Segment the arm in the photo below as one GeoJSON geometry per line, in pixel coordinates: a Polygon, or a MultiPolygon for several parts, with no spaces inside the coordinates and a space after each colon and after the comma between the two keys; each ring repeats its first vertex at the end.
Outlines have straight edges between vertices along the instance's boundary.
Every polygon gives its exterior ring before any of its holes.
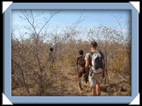
{"type": "Polygon", "coordinates": [[[103,71],[103,75],[102,75],[104,79],[105,75],[106,68],[105,65],[105,59],[103,59],[104,66],[103,71]]]}
{"type": "Polygon", "coordinates": [[[87,59],[86,62],[85,67],[87,73],[89,70],[89,61],[87,59]]]}
{"type": "Polygon", "coordinates": [[[76,65],[77,67],[77,72],[79,72],[78,67],[78,62],[79,58],[77,57],[76,65]]]}
{"type": "Polygon", "coordinates": [[[105,77],[106,69],[105,58],[104,54],[100,51],[101,57],[102,55],[102,59],[104,66],[102,75],[103,79],[105,77]]]}
{"type": "Polygon", "coordinates": [[[89,68],[89,54],[88,52],[85,56],[85,69],[88,74],[89,68]]]}
{"type": "Polygon", "coordinates": [[[80,58],[77,57],[76,65],[78,65],[78,59],[80,58]]]}

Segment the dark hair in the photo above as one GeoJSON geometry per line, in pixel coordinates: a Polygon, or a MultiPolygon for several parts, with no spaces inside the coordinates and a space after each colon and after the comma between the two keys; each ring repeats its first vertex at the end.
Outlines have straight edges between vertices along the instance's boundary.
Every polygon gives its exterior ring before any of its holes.
{"type": "Polygon", "coordinates": [[[54,49],[52,48],[50,48],[51,53],[54,49]]]}
{"type": "Polygon", "coordinates": [[[81,55],[83,55],[83,50],[80,50],[79,53],[81,55]]]}
{"type": "Polygon", "coordinates": [[[96,41],[91,41],[90,45],[94,46],[92,47],[97,47],[97,45],[98,45],[96,41]]]}

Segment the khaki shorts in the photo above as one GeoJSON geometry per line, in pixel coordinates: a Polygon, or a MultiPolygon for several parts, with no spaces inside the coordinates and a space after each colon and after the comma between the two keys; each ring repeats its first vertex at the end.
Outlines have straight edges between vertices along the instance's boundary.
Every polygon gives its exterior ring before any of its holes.
{"type": "Polygon", "coordinates": [[[96,83],[101,84],[102,80],[102,73],[96,73],[98,74],[92,73],[92,74],[91,76],[91,72],[89,72],[89,82],[91,87],[95,87],[96,85],[96,83]]]}

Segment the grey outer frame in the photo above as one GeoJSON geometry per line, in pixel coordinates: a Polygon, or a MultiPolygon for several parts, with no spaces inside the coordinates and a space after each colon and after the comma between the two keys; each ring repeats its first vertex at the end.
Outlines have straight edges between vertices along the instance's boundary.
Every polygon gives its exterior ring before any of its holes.
{"type": "Polygon", "coordinates": [[[132,102],[135,97],[139,94],[139,71],[138,67],[139,51],[138,34],[139,29],[138,25],[139,19],[138,20],[139,15],[138,11],[129,3],[12,3],[3,14],[4,14],[4,86],[3,84],[4,93],[9,100],[14,104],[18,103],[19,104],[44,104],[53,103],[55,104],[60,103],[64,104],[63,103],[90,104],[112,104],[116,103],[121,104],[128,104],[132,102]],[[101,96],[97,97],[89,96],[39,96],[15,96],[11,96],[11,33],[11,10],[15,10],[13,9],[70,9],[75,10],[79,9],[94,10],[129,10],[131,11],[132,25],[132,32],[131,49],[132,53],[131,58],[132,59],[131,66],[131,96],[101,96]]]}

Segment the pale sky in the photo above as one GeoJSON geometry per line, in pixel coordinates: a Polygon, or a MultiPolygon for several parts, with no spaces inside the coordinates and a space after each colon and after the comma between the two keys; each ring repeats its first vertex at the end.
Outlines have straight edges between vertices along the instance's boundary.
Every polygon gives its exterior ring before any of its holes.
{"type": "MultiPolygon", "coordinates": [[[[83,19],[84,17],[84,21],[79,24],[79,27],[85,28],[87,29],[95,27],[98,27],[100,24],[109,28],[116,29],[118,29],[119,31],[120,28],[114,17],[116,17],[121,20],[120,21],[124,32],[129,32],[130,22],[131,12],[128,10],[109,10],[111,11],[105,10],[70,10],[62,10],[62,11],[55,15],[47,25],[45,28],[46,29],[47,27],[48,31],[52,31],[52,30],[57,28],[58,26],[58,29],[63,29],[66,27],[64,26],[69,26],[73,24],[76,20],[78,20],[81,15],[83,19]]],[[[23,32],[24,34],[25,30],[24,26],[28,26],[29,25],[26,21],[21,21],[20,17],[18,16],[23,16],[20,10],[12,10],[11,15],[11,25],[13,26],[17,26],[16,31],[15,29],[15,34],[18,38],[19,29],[22,34],[23,32]]],[[[47,18],[48,20],[49,15],[49,11],[47,10],[33,10],[33,14],[36,15],[40,13],[42,14],[38,15],[37,20],[37,21],[41,22],[38,25],[38,26],[43,25],[43,24],[47,18]]]]}

